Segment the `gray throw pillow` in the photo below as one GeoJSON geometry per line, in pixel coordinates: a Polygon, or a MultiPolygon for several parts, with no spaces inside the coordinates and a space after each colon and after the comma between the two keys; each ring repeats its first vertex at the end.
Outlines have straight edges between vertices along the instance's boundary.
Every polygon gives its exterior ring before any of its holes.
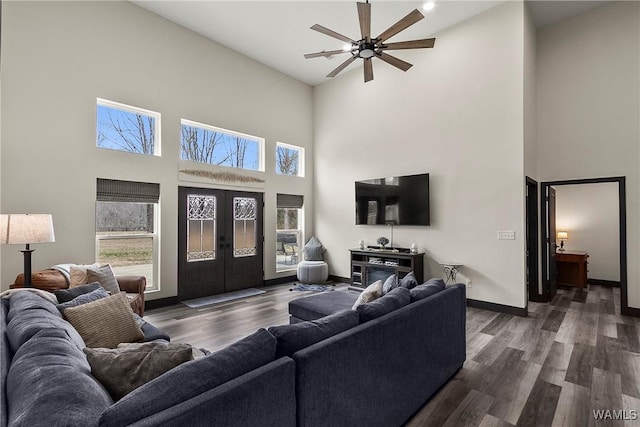
{"type": "Polygon", "coordinates": [[[79,286],[72,288],[53,291],[59,303],[66,303],[83,294],[86,294],[95,290],[101,287],[100,283],[96,282],[92,283],[79,286]]]}
{"type": "Polygon", "coordinates": [[[94,282],[99,282],[101,286],[113,295],[120,293],[120,289],[112,269],[110,265],[107,264],[95,269],[91,268],[87,268],[87,280],[89,283],[94,282]]]}
{"type": "Polygon", "coordinates": [[[404,288],[411,289],[418,285],[418,282],[413,271],[412,271],[400,279],[399,286],[404,288]]]}
{"type": "Polygon", "coordinates": [[[387,294],[371,302],[358,306],[357,311],[359,314],[360,322],[363,323],[382,316],[409,304],[411,299],[409,290],[403,287],[399,287],[392,290],[387,294]]]}
{"type": "Polygon", "coordinates": [[[297,351],[356,326],[359,324],[359,317],[356,311],[350,310],[343,310],[338,312],[316,320],[301,322],[289,325],[274,326],[267,329],[277,339],[276,358],[287,356],[291,357],[297,351]]]}
{"type": "Polygon", "coordinates": [[[82,294],[75,298],[70,301],[65,302],[56,306],[63,314],[65,309],[70,307],[74,307],[91,302],[96,301],[102,298],[105,298],[110,296],[108,292],[98,284],[98,288],[90,292],[82,294]]]}
{"type": "Polygon", "coordinates": [[[323,261],[323,255],[325,250],[320,241],[314,236],[313,236],[302,249],[306,261],[323,261]]]}
{"type": "Polygon", "coordinates": [[[394,273],[393,275],[391,275],[384,281],[382,291],[383,296],[398,286],[398,282],[397,277],[394,273]]]}
{"type": "Polygon", "coordinates": [[[131,344],[119,345],[116,349],[98,348],[85,348],[84,351],[91,368],[92,375],[105,386],[114,400],[118,400],[135,389],[179,365],[193,359],[193,348],[187,344],[166,343],[152,342],[154,343],[131,344]]]}

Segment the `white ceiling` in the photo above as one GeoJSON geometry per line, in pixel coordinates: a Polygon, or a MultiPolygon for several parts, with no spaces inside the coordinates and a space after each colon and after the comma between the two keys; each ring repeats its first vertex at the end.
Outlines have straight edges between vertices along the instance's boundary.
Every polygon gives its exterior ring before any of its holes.
{"type": "MultiPolygon", "coordinates": [[[[355,0],[320,1],[314,0],[263,1],[181,0],[131,0],[135,4],[310,85],[316,85],[327,80],[325,76],[347,58],[347,54],[326,58],[304,59],[303,54],[326,50],[335,50],[342,48],[343,42],[309,29],[314,24],[322,25],[344,35],[357,40],[360,36],[355,0]]],[[[439,31],[496,6],[505,0],[436,0],[436,7],[430,11],[423,11],[425,18],[392,38],[388,41],[403,41],[430,37],[439,31]]],[[[530,6],[537,26],[547,25],[602,4],[605,1],[533,1],[530,6]]],[[[423,1],[372,0],[372,35],[379,34],[414,9],[422,9],[423,1]]],[[[359,61],[351,65],[348,69],[360,67],[359,61]]]]}

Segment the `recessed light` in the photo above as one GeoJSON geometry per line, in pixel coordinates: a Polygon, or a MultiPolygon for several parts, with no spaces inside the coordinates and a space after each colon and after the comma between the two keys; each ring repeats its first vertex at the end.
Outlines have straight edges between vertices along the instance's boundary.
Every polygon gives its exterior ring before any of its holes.
{"type": "Polygon", "coordinates": [[[435,2],[431,1],[427,1],[429,2],[424,3],[422,8],[424,9],[422,10],[429,11],[435,8],[435,2]]]}

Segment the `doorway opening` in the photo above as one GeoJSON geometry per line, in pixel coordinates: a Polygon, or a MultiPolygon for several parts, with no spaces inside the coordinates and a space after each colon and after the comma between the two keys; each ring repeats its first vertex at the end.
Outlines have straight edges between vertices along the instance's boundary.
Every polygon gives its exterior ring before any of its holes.
{"type": "Polygon", "coordinates": [[[539,275],[538,277],[539,269],[538,261],[539,245],[538,238],[539,234],[538,217],[538,182],[526,176],[526,212],[525,210],[526,224],[526,281],[528,301],[540,302],[539,275]]]}
{"type": "MultiPolygon", "coordinates": [[[[542,206],[548,206],[547,196],[555,192],[553,187],[568,185],[595,184],[604,183],[616,183],[618,196],[619,272],[621,315],[633,315],[634,309],[629,308],[628,304],[627,283],[626,212],[625,177],[607,177],[601,178],[541,182],[541,202],[542,206]]],[[[550,226],[555,226],[555,209],[552,213],[547,209],[543,209],[541,218],[542,258],[542,277],[546,280],[542,280],[542,294],[538,296],[544,301],[549,301],[554,295],[556,271],[555,265],[556,245],[556,233],[550,226]]]]}

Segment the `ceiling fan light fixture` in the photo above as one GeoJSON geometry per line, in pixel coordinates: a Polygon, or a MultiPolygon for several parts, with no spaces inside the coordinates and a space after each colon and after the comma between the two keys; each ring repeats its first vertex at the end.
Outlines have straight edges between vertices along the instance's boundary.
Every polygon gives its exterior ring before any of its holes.
{"type": "Polygon", "coordinates": [[[435,7],[435,2],[433,1],[429,1],[425,3],[424,3],[422,7],[422,9],[426,11],[430,11],[434,9],[435,7]]]}
{"type": "Polygon", "coordinates": [[[374,56],[375,54],[375,48],[376,48],[375,44],[371,42],[367,42],[366,40],[362,40],[359,45],[359,49],[358,56],[361,58],[370,58],[374,56]]]}
{"type": "Polygon", "coordinates": [[[344,52],[348,52],[352,50],[353,49],[353,45],[351,44],[344,44],[342,48],[342,49],[344,52]]]}

